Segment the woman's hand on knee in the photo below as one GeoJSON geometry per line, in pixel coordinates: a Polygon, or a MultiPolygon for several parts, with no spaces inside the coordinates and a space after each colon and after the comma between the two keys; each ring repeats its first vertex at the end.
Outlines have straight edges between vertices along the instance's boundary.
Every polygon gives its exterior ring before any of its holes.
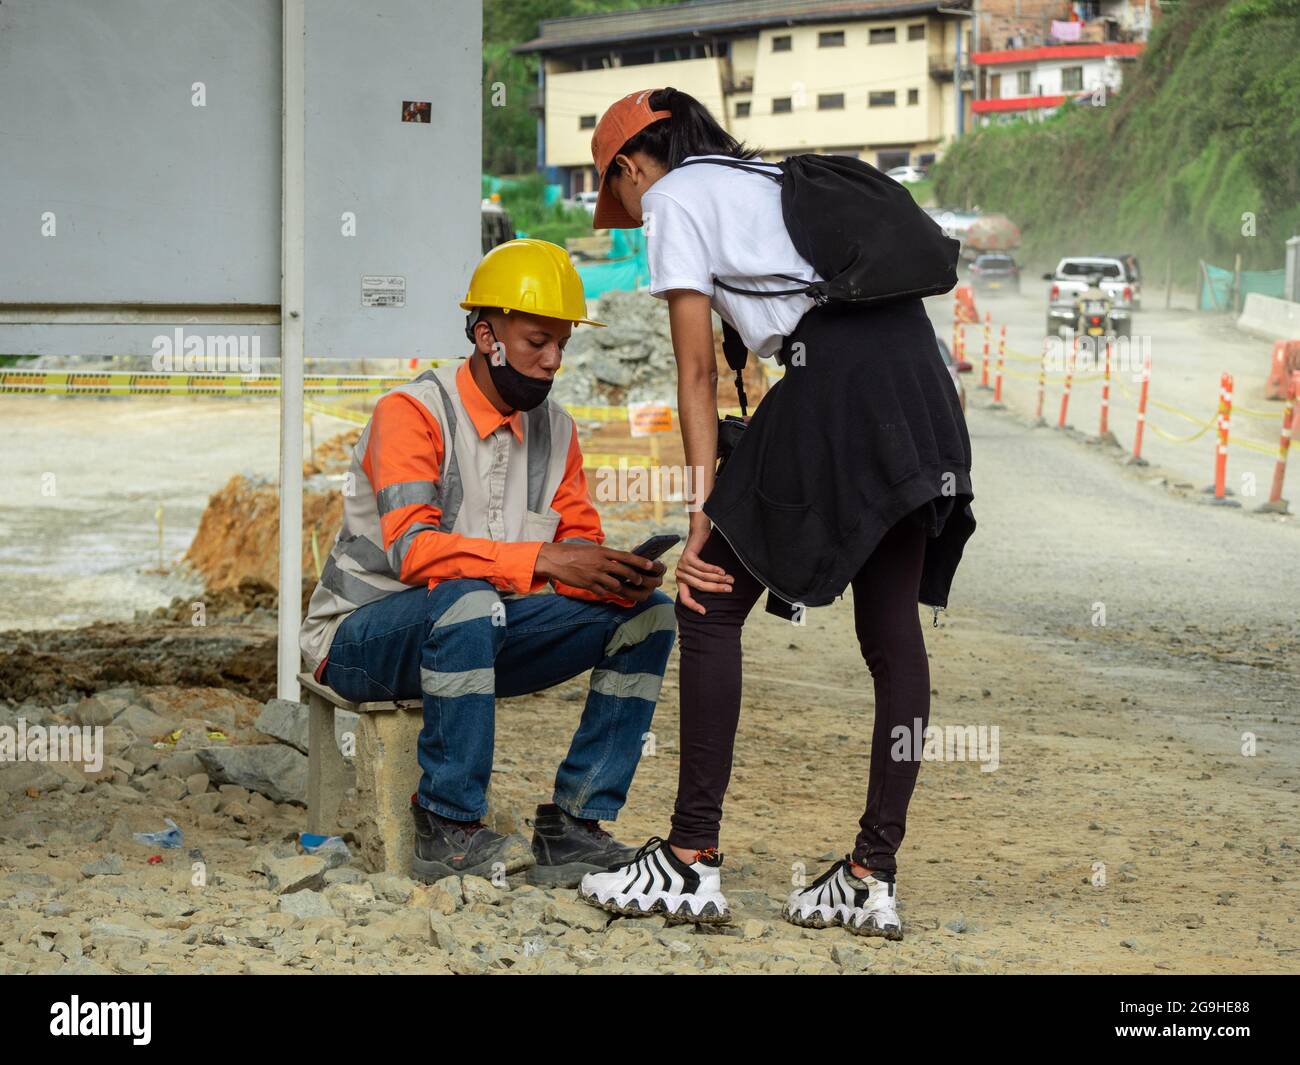
{"type": "Polygon", "coordinates": [[[710,523],[702,514],[692,516],[691,527],[686,544],[678,561],[675,572],[679,598],[682,604],[692,611],[702,614],[707,612],[695,599],[691,591],[722,593],[730,592],[733,587],[733,577],[720,567],[705,562],[699,557],[699,552],[710,535],[710,523]]]}

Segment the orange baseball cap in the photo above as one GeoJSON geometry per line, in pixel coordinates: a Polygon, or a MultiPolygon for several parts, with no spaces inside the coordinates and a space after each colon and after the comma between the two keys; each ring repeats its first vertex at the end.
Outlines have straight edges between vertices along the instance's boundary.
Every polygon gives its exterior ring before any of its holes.
{"type": "Polygon", "coordinates": [[[610,190],[605,181],[606,171],[624,144],[643,129],[657,120],[671,117],[671,112],[666,110],[652,110],[648,99],[658,89],[646,89],[629,94],[609,107],[596,126],[592,139],[592,156],[598,175],[598,197],[593,219],[593,228],[639,228],[643,223],[631,216],[610,190]]]}

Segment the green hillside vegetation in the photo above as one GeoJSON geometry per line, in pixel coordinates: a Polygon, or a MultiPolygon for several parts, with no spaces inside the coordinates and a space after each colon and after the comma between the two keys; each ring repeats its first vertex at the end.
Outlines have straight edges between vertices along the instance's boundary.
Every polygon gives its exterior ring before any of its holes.
{"type": "Polygon", "coordinates": [[[1163,273],[1167,256],[1180,283],[1194,284],[1198,258],[1230,266],[1239,252],[1246,269],[1282,266],[1285,239],[1300,231],[1300,0],[1185,0],[1164,12],[1143,55],[1127,73],[1122,95],[1113,95],[1104,107],[1067,106],[1046,122],[988,127],[952,145],[934,173],[938,203],[1006,213],[1022,227],[1025,257],[1048,261],[1063,253],[1097,250],[1133,251],[1143,257],[1153,278],[1163,273]]]}
{"type": "Polygon", "coordinates": [[[538,57],[532,55],[516,56],[510,49],[538,35],[540,22],[545,19],[667,5],[680,0],[485,0],[483,7],[483,171],[503,175],[531,173],[537,166],[536,140],[537,118],[532,108],[537,90],[538,57]],[[504,89],[504,99],[493,91],[498,85],[504,89]]]}

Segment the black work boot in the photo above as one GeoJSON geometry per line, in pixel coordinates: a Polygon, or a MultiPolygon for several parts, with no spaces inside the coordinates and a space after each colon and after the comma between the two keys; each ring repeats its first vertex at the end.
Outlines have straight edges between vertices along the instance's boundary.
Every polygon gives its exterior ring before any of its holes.
{"type": "Polygon", "coordinates": [[[575,818],[554,804],[541,804],[536,809],[532,847],[535,863],[526,875],[527,882],[539,886],[576,887],[585,873],[603,871],[631,860],[636,850],[617,841],[595,821],[575,818]]]}
{"type": "Polygon", "coordinates": [[[534,859],[526,840],[517,833],[506,835],[494,832],[480,822],[459,822],[440,817],[413,802],[411,807],[415,826],[416,838],[412,866],[414,878],[431,883],[448,876],[474,875],[490,879],[499,872],[507,875],[521,871],[533,865],[534,859]]]}

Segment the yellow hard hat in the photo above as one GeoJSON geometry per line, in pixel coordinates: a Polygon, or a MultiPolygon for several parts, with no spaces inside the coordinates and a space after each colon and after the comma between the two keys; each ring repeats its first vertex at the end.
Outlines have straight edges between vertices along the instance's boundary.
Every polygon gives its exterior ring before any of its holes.
{"type": "Polygon", "coordinates": [[[566,251],[553,243],[529,238],[509,240],[494,248],[483,257],[472,275],[467,295],[460,305],[462,309],[496,308],[598,326],[605,324],[586,318],[586,303],[582,282],[566,251]]]}

